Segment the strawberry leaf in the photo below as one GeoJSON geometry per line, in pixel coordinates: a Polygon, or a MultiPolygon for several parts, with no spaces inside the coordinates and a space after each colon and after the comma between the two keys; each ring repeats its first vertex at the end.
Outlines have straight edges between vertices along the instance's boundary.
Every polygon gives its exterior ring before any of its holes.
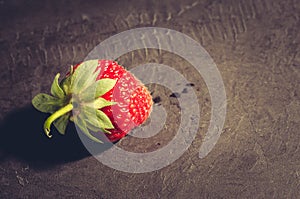
{"type": "Polygon", "coordinates": [[[60,86],[63,90],[66,95],[70,93],[70,87],[71,83],[70,83],[72,80],[72,75],[69,76],[65,78],[61,81],[60,86]]]}
{"type": "Polygon", "coordinates": [[[56,97],[60,98],[64,98],[65,94],[61,87],[60,86],[58,80],[60,76],[59,72],[55,77],[51,87],[51,94],[56,97]]]}
{"type": "Polygon", "coordinates": [[[100,123],[101,128],[104,129],[114,129],[114,127],[111,121],[107,115],[102,111],[98,110],[96,110],[96,112],[97,118],[100,123]]]}
{"type": "Polygon", "coordinates": [[[98,128],[94,126],[88,122],[85,124],[87,124],[87,128],[94,132],[101,132],[109,134],[111,134],[111,132],[107,130],[100,128],[98,128]]]}
{"type": "Polygon", "coordinates": [[[115,85],[117,81],[117,80],[106,78],[104,78],[99,80],[95,83],[97,84],[96,90],[95,97],[99,97],[103,95],[112,89],[115,85]]]}
{"type": "Polygon", "coordinates": [[[33,98],[32,103],[34,107],[38,110],[42,112],[49,113],[53,113],[61,107],[63,106],[63,100],[61,99],[56,98],[47,94],[41,93],[40,93],[33,98]]]}
{"type": "Polygon", "coordinates": [[[82,92],[80,96],[84,99],[88,101],[89,100],[95,99],[103,95],[109,91],[115,86],[116,82],[116,80],[107,78],[104,78],[97,81],[85,90],[82,92]]]}
{"type": "Polygon", "coordinates": [[[86,119],[86,121],[95,127],[99,129],[97,130],[106,129],[113,129],[114,127],[109,118],[106,114],[99,110],[97,110],[93,108],[86,106],[84,107],[83,108],[82,113],[86,119]]]}
{"type": "Polygon", "coordinates": [[[97,127],[96,127],[90,123],[91,122],[86,121],[87,128],[92,131],[94,132],[98,132],[101,130],[97,127]]]}
{"type": "Polygon", "coordinates": [[[108,101],[103,98],[97,98],[97,99],[91,102],[85,103],[84,105],[95,109],[99,109],[103,108],[107,106],[110,106],[116,104],[116,102],[112,102],[108,101]]]}
{"type": "Polygon", "coordinates": [[[78,94],[83,90],[90,86],[95,82],[96,82],[97,76],[98,76],[100,71],[98,69],[96,72],[96,70],[98,66],[98,60],[90,60],[82,63],[79,66],[74,72],[72,76],[73,76],[73,79],[71,84],[72,92],[72,93],[77,94],[78,94]]]}
{"type": "Polygon", "coordinates": [[[73,76],[74,70],[72,65],[71,64],[69,75],[60,82],[60,86],[63,90],[66,95],[69,95],[67,94],[71,93],[71,87],[73,80],[73,76]]]}
{"type": "Polygon", "coordinates": [[[101,130],[100,128],[101,132],[109,134],[111,134],[111,132],[105,129],[101,128],[101,130]]]}
{"type": "Polygon", "coordinates": [[[60,133],[64,135],[65,133],[66,128],[68,124],[70,116],[70,114],[68,114],[61,116],[61,117],[54,121],[54,123],[53,123],[56,128],[59,132],[60,133]]]}
{"type": "Polygon", "coordinates": [[[89,122],[87,120],[86,124],[88,129],[89,129],[94,132],[100,132],[100,131],[104,133],[111,134],[111,132],[107,130],[102,128],[96,127],[89,122]]]}
{"type": "Polygon", "coordinates": [[[96,142],[100,143],[104,143],[103,142],[92,135],[87,128],[87,125],[85,120],[87,120],[81,115],[83,114],[79,114],[79,116],[74,118],[74,120],[75,124],[79,127],[82,132],[86,134],[89,138],[96,142]]]}

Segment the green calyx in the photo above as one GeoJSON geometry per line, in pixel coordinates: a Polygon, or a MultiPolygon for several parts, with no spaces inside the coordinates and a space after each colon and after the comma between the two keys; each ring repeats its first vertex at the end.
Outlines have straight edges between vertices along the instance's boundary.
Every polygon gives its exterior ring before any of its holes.
{"type": "Polygon", "coordinates": [[[52,96],[47,94],[41,93],[35,96],[32,101],[33,106],[39,111],[53,114],[44,122],[44,130],[47,136],[51,139],[50,129],[52,122],[61,134],[64,134],[69,120],[74,122],[88,137],[97,142],[101,142],[102,141],[92,135],[90,131],[95,132],[101,131],[109,134],[109,129],[114,129],[114,127],[108,116],[103,112],[100,109],[107,106],[111,106],[116,103],[108,101],[101,97],[115,86],[116,80],[105,78],[97,80],[100,70],[97,69],[98,65],[98,60],[89,60],[80,64],[75,71],[71,65],[70,74],[59,83],[58,81],[60,74],[56,75],[51,87],[51,92],[52,96]]]}

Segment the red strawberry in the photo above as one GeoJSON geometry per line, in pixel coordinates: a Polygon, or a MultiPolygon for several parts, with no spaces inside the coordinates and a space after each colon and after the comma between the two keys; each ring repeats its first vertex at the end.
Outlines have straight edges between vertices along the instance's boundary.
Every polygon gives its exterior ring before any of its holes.
{"type": "Polygon", "coordinates": [[[92,135],[92,132],[105,132],[110,141],[114,142],[120,139],[131,131],[135,127],[143,123],[148,117],[151,111],[152,105],[152,99],[150,94],[146,87],[129,72],[115,62],[108,60],[91,60],[78,64],[71,68],[70,73],[58,84],[59,73],[55,78],[51,88],[52,96],[45,94],[38,94],[32,101],[34,107],[43,112],[53,113],[46,121],[44,125],[44,129],[47,135],[51,137],[49,129],[52,121],[60,133],[64,134],[67,124],[69,120],[74,121],[77,126],[89,137],[94,140],[99,142],[100,140],[96,138],[97,134],[92,135]]]}

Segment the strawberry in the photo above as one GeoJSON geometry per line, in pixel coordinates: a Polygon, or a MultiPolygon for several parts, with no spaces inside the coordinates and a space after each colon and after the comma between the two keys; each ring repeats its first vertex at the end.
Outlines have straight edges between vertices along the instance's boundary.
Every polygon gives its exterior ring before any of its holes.
{"type": "Polygon", "coordinates": [[[150,94],[146,87],[132,74],[114,61],[106,60],[89,60],[71,67],[70,71],[60,83],[58,81],[60,74],[58,73],[54,79],[51,89],[52,96],[47,94],[41,93],[35,96],[32,101],[33,106],[40,111],[53,114],[44,122],[44,131],[50,139],[50,127],[52,123],[61,134],[65,134],[66,127],[69,121],[73,121],[80,130],[93,140],[97,142],[102,142],[99,138],[99,132],[105,133],[109,140],[113,142],[117,141],[126,135],[134,128],[144,123],[149,116],[152,108],[152,99],[150,94]]]}

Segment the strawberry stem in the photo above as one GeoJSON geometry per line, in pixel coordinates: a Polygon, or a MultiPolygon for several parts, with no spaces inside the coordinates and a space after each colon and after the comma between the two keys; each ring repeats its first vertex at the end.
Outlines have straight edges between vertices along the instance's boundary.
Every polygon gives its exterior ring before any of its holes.
{"type": "Polygon", "coordinates": [[[51,135],[50,134],[50,127],[53,122],[60,117],[69,112],[73,109],[73,104],[71,103],[69,104],[68,104],[55,112],[50,116],[47,119],[44,124],[44,130],[47,136],[50,138],[53,136],[51,135]]]}

